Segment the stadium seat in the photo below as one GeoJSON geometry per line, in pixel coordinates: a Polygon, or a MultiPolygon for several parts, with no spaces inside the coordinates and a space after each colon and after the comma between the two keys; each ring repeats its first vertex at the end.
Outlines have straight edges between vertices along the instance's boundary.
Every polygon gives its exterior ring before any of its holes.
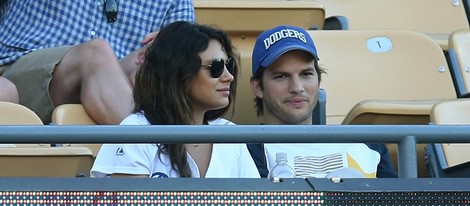
{"type": "Polygon", "coordinates": [[[404,124],[428,124],[430,121],[430,112],[433,105],[440,100],[407,100],[409,101],[401,100],[364,100],[355,105],[346,116],[342,124],[404,124]]]}
{"type": "Polygon", "coordinates": [[[52,122],[53,124],[62,125],[96,125],[95,121],[88,115],[84,108],[81,104],[64,104],[57,107],[53,110],[52,118],[52,122]]]}
{"type": "MultiPolygon", "coordinates": [[[[84,108],[81,104],[64,104],[55,108],[52,115],[52,124],[59,125],[97,125],[94,121],[87,113],[84,108]]],[[[93,156],[96,156],[102,144],[65,144],[61,146],[85,147],[89,148],[92,152],[93,156]]]]}
{"type": "MultiPolygon", "coordinates": [[[[430,111],[433,103],[444,100],[456,99],[456,96],[451,76],[442,50],[437,43],[422,33],[402,30],[332,30],[328,31],[317,30],[309,32],[317,46],[320,60],[319,64],[326,69],[327,73],[322,80],[321,86],[329,96],[326,107],[327,124],[428,124],[430,111]]],[[[418,145],[419,176],[425,176],[424,151],[424,145],[418,145]]],[[[393,160],[396,165],[396,144],[390,144],[389,148],[393,160]]]]}
{"type": "MultiPolygon", "coordinates": [[[[454,31],[464,29],[469,29],[469,19],[465,11],[470,10],[469,0],[450,0],[446,1],[438,0],[431,1],[427,0],[417,0],[413,1],[405,0],[291,0],[287,2],[295,1],[308,2],[308,1],[322,4],[325,11],[325,18],[324,27],[319,27],[326,29],[344,29],[359,30],[382,29],[398,29],[407,30],[425,33],[439,44],[443,50],[447,50],[449,35],[454,31]]],[[[278,2],[280,0],[250,0],[253,1],[260,1],[268,4],[278,2]]],[[[216,2],[223,1],[240,1],[238,0],[211,0],[216,2]]]]}
{"type": "Polygon", "coordinates": [[[93,157],[90,149],[79,147],[47,147],[39,146],[37,147],[0,147],[0,165],[3,165],[0,169],[0,176],[3,177],[85,177],[89,176],[89,172],[93,163],[93,157]]]}
{"type": "MultiPolygon", "coordinates": [[[[388,105],[388,107],[375,107],[391,111],[397,107],[410,110],[417,109],[416,114],[422,113],[422,108],[428,108],[428,115],[430,111],[430,102],[457,98],[446,60],[440,47],[433,41],[422,33],[402,30],[317,30],[309,32],[316,44],[320,60],[319,64],[326,69],[327,73],[322,80],[321,85],[328,95],[327,107],[327,124],[348,124],[352,122],[359,123],[347,115],[357,116],[353,109],[357,104],[364,103],[370,104],[374,102],[378,104],[388,105]]],[[[364,124],[384,124],[384,122],[373,122],[369,121],[364,124]]],[[[421,123],[427,124],[429,120],[421,123]]]]}
{"type": "Polygon", "coordinates": [[[0,125],[43,125],[42,121],[40,119],[36,114],[36,113],[28,108],[22,105],[14,103],[8,102],[4,102],[0,101],[0,125]]]}
{"type": "Polygon", "coordinates": [[[451,70],[453,78],[456,91],[459,98],[466,98],[470,97],[470,30],[466,29],[467,30],[462,30],[456,31],[452,33],[449,39],[449,48],[446,54],[448,59],[449,67],[451,70]]]}
{"type": "Polygon", "coordinates": [[[196,17],[198,23],[218,26],[228,32],[231,39],[239,54],[239,62],[241,66],[237,84],[237,97],[234,106],[235,111],[227,113],[226,118],[230,119],[238,124],[259,124],[262,120],[256,116],[256,110],[254,106],[254,96],[251,90],[249,81],[251,76],[251,57],[256,38],[262,31],[269,29],[281,24],[295,25],[306,29],[315,28],[322,28],[324,20],[324,12],[322,4],[317,2],[299,1],[236,1],[202,0],[195,0],[194,2],[196,17]]]}
{"type": "Polygon", "coordinates": [[[460,99],[440,102],[434,105],[431,111],[431,123],[442,125],[442,124],[461,125],[470,125],[470,99],[462,98],[460,99]]]}
{"type": "MultiPolygon", "coordinates": [[[[454,143],[450,144],[446,143],[440,144],[429,144],[428,147],[429,151],[427,151],[429,156],[428,162],[432,175],[436,177],[470,177],[470,144],[466,144],[454,143]]],[[[432,123],[439,125],[470,125],[470,99],[463,98],[458,100],[446,101],[435,104],[432,109],[431,118],[432,123]]]]}
{"type": "Polygon", "coordinates": [[[408,0],[313,0],[323,4],[326,12],[326,18],[334,16],[343,16],[347,18],[348,26],[350,30],[385,29],[399,29],[408,30],[425,33],[438,43],[441,47],[441,49],[446,50],[449,36],[453,31],[464,29],[469,29],[469,21],[467,17],[465,7],[468,6],[468,0],[447,0],[449,1],[437,0],[432,1],[426,0],[416,0],[412,1],[408,0]]]}
{"type": "MultiPolygon", "coordinates": [[[[88,176],[89,171],[93,163],[93,157],[90,149],[77,147],[72,149],[64,147],[57,148],[49,146],[51,144],[0,144],[0,165],[4,165],[0,169],[0,177],[65,177],[88,176]]],[[[39,117],[31,110],[21,105],[8,102],[0,102],[0,125],[44,125],[39,117]]]]}
{"type": "MultiPolygon", "coordinates": [[[[64,104],[55,108],[52,115],[52,124],[59,125],[96,125],[95,121],[88,115],[84,108],[82,104],[64,104]]],[[[89,148],[92,152],[93,156],[96,156],[102,144],[64,144],[60,146],[85,147],[89,148]]]]}
{"type": "Polygon", "coordinates": [[[263,1],[243,0],[230,1],[216,0],[195,0],[194,4],[197,23],[207,24],[219,27],[230,33],[237,32],[243,33],[246,35],[251,32],[258,33],[282,24],[293,25],[308,29],[316,28],[321,29],[325,19],[325,12],[323,8],[323,4],[313,1],[271,1],[267,0],[263,1]]]}
{"type": "MultiPolygon", "coordinates": [[[[0,101],[0,125],[43,125],[43,123],[37,115],[33,111],[26,107],[22,105],[14,103],[0,101]]],[[[35,147],[40,145],[37,144],[17,144],[19,145],[11,144],[0,144],[0,147],[31,147],[29,146],[35,147]]],[[[48,144],[40,144],[43,146],[48,146],[48,144]]]]}

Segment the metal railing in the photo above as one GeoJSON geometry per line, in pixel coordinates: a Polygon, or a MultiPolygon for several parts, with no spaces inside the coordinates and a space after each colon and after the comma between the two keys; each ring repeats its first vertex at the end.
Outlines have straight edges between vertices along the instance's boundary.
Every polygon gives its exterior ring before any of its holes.
{"type": "Polygon", "coordinates": [[[216,143],[337,143],[396,143],[398,147],[398,155],[399,177],[416,178],[417,174],[416,144],[421,143],[470,143],[470,126],[432,125],[247,125],[225,126],[197,126],[181,125],[159,126],[53,126],[0,126],[0,143],[48,143],[52,144],[63,143],[182,143],[203,143],[207,142],[216,143]]]}

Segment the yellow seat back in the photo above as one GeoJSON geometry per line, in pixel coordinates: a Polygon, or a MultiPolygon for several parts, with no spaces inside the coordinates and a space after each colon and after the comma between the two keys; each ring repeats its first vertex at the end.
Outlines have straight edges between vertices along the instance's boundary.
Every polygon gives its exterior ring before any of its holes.
{"type": "MultiPolygon", "coordinates": [[[[55,108],[52,115],[52,123],[56,125],[97,125],[94,121],[88,114],[84,108],[82,104],[64,104],[55,108]]],[[[85,147],[89,148],[92,152],[93,156],[96,156],[102,144],[65,144],[62,146],[85,147]]]]}
{"type": "Polygon", "coordinates": [[[0,101],[0,125],[43,125],[42,121],[40,119],[33,111],[26,107],[22,105],[14,103],[8,102],[4,102],[0,101]]]}

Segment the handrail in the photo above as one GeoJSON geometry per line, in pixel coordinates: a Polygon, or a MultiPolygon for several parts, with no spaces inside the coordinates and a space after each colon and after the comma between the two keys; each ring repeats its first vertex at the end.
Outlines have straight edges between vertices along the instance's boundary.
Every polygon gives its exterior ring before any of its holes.
{"type": "Polygon", "coordinates": [[[106,126],[102,125],[90,126],[66,126],[49,125],[45,126],[0,126],[0,143],[134,143],[202,143],[206,142],[221,143],[342,143],[357,143],[361,142],[370,143],[398,143],[399,177],[412,178],[417,178],[416,144],[421,143],[470,143],[470,126],[444,125],[281,125],[247,125],[225,126],[192,126],[188,125],[148,126],[106,126]]]}

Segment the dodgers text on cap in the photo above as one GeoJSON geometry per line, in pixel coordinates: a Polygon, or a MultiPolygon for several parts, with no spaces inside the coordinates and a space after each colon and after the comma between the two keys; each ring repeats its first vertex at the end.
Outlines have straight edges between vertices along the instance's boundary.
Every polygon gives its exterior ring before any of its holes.
{"type": "Polygon", "coordinates": [[[263,40],[266,51],[270,46],[281,40],[285,38],[294,38],[298,39],[304,43],[306,44],[307,42],[307,40],[304,34],[298,31],[290,29],[282,29],[282,30],[275,32],[265,39],[263,40]]]}

